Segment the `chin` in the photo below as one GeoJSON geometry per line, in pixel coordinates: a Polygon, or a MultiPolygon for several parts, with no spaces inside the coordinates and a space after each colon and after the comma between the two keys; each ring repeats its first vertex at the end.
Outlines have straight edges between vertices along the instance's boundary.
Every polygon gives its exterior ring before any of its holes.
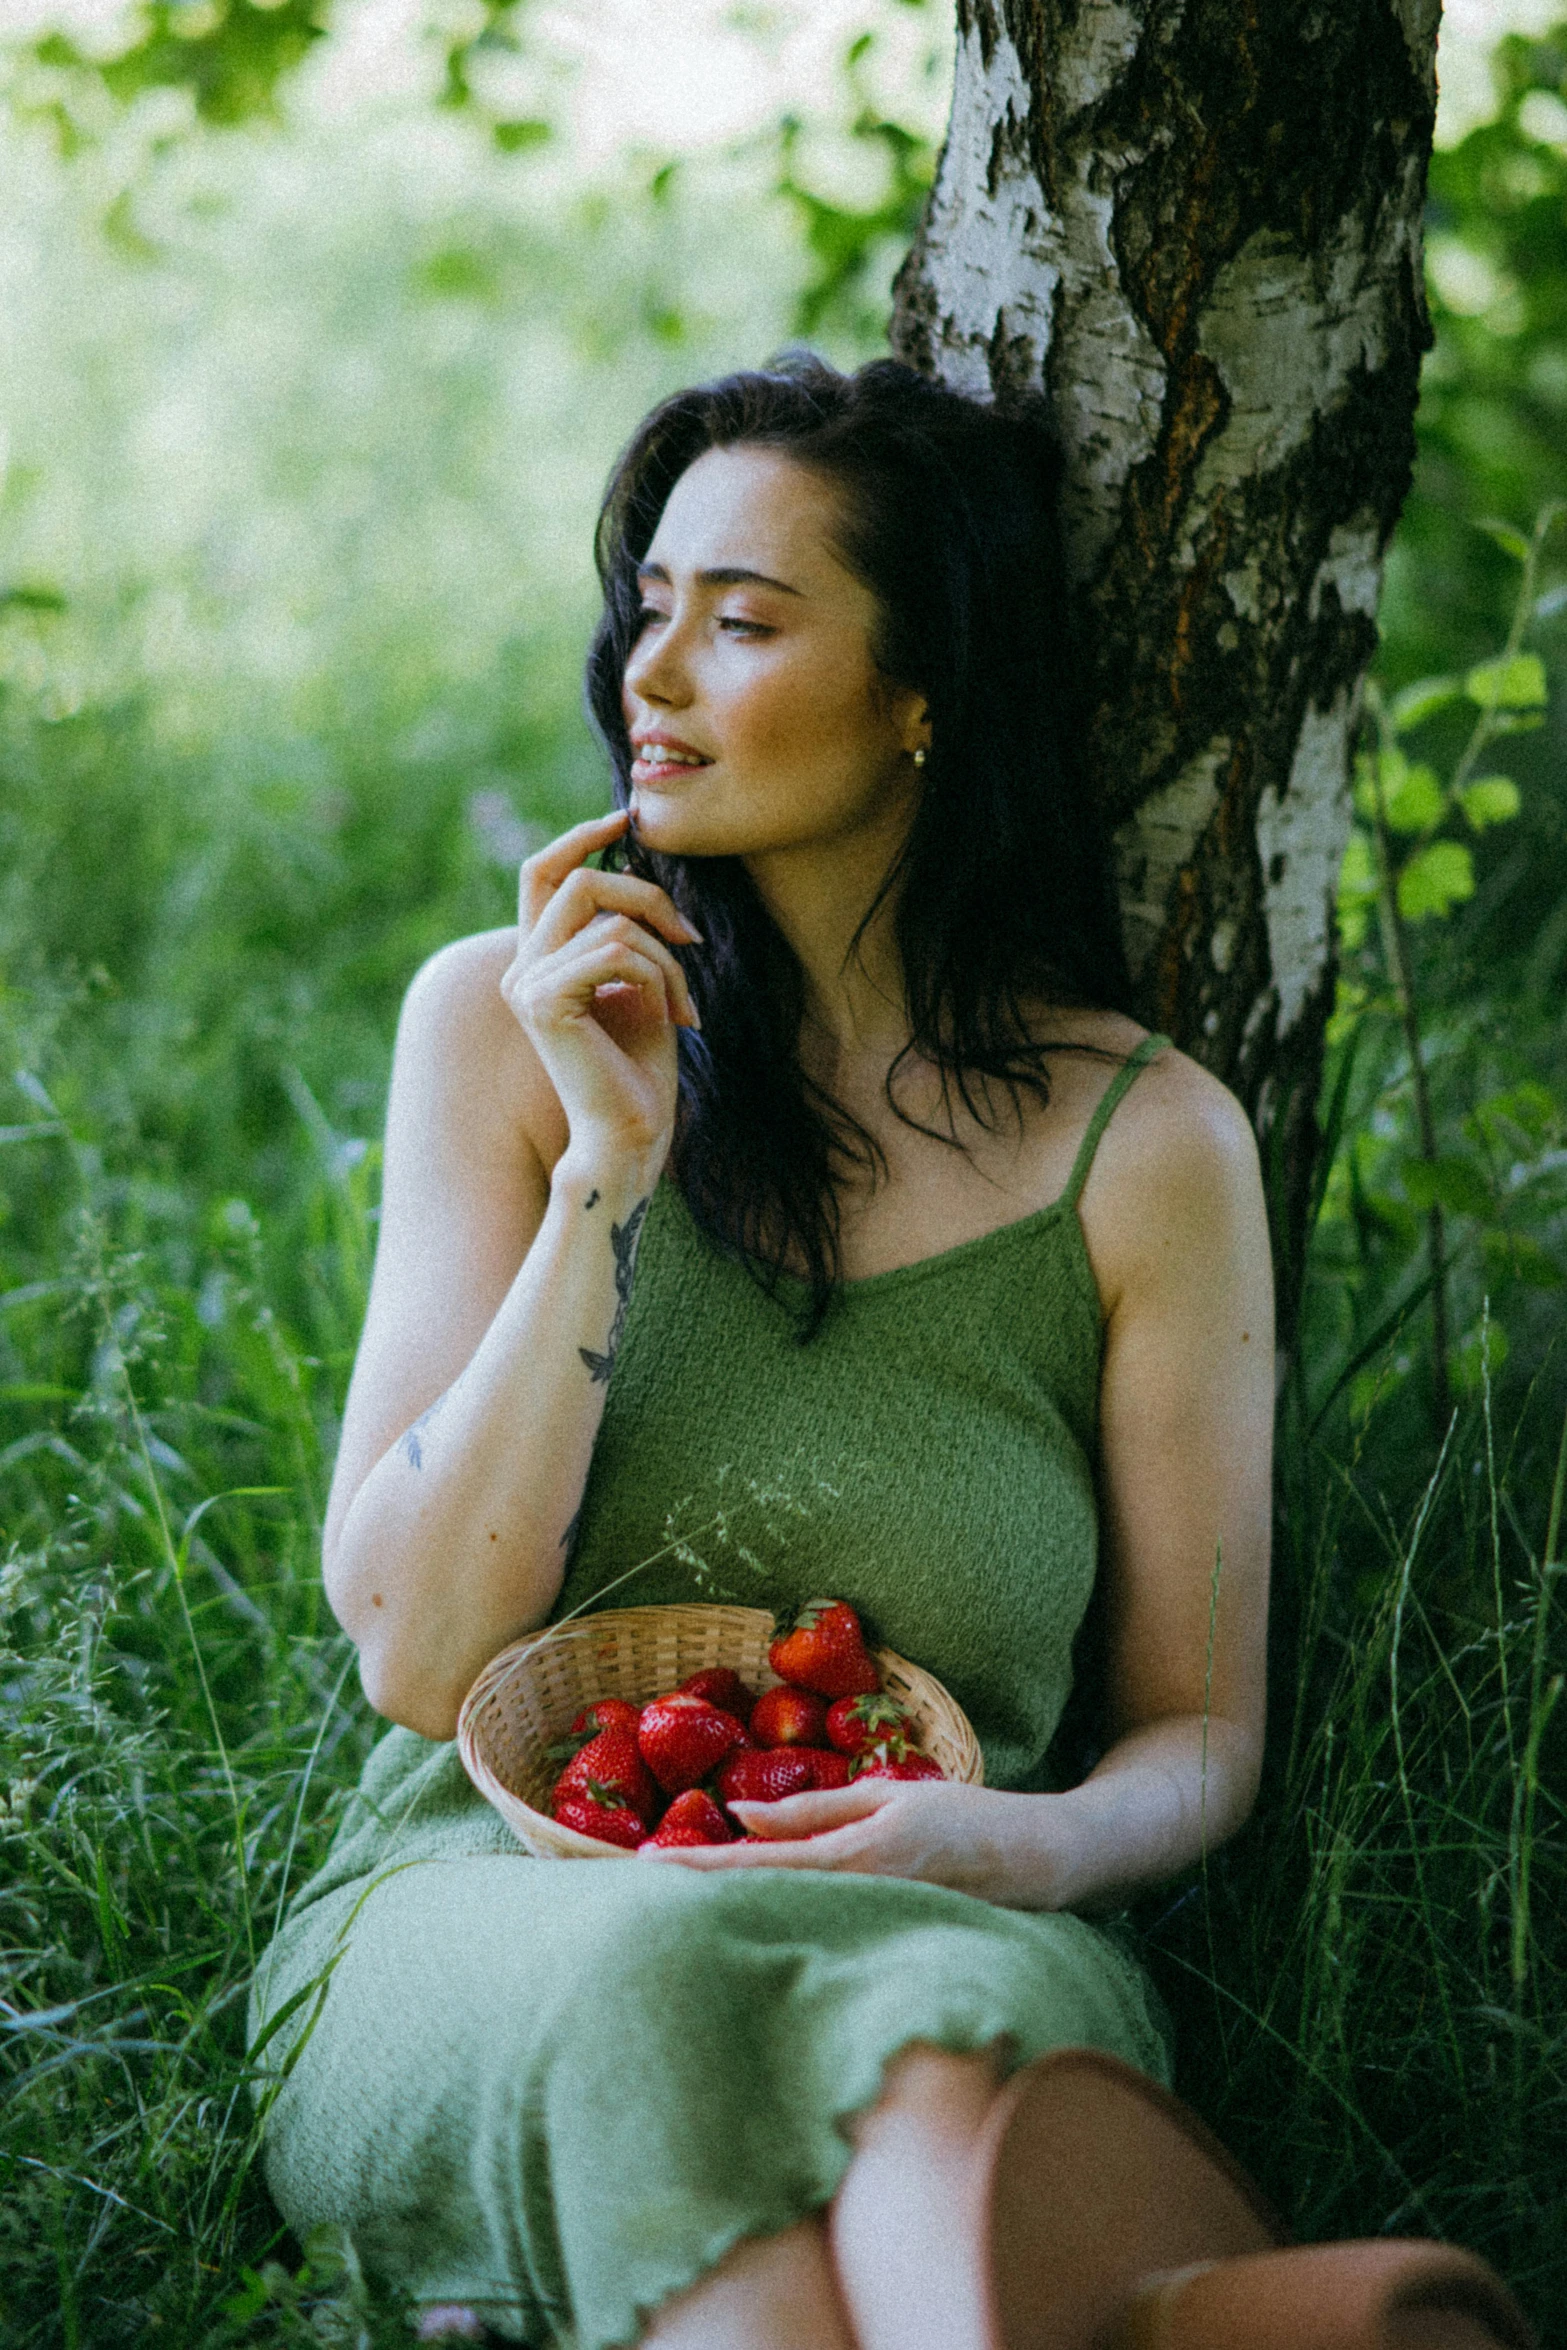
{"type": "Polygon", "coordinates": [[[710,857],[743,854],[754,844],[733,836],[732,831],[698,809],[682,805],[678,798],[636,791],[631,797],[632,831],[638,844],[655,853],[670,856],[710,857]]]}

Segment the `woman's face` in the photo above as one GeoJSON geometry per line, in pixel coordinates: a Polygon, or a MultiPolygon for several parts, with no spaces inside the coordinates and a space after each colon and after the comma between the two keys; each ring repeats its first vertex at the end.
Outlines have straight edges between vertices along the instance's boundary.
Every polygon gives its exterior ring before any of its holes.
{"type": "Polygon", "coordinates": [[[641,568],[643,619],[624,674],[623,710],[634,753],[631,802],[636,835],[648,848],[670,854],[767,859],[772,854],[885,837],[895,849],[912,815],[919,783],[911,752],[929,739],[922,696],[887,683],[872,659],[876,601],[835,552],[838,500],[832,485],[776,451],[741,447],[707,451],[678,478],[641,568]]]}

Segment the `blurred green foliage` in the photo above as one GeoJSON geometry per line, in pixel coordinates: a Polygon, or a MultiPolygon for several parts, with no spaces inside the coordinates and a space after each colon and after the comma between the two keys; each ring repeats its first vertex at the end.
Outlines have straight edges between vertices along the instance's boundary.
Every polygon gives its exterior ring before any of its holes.
{"type": "MultiPolygon", "coordinates": [[[[116,39],[105,50],[85,50],[62,31],[47,32],[32,47],[38,63],[77,83],[96,79],[121,104],[152,88],[187,89],[202,121],[227,126],[276,109],[279,86],[325,33],[328,0],[144,0],[140,7],[125,12],[116,39]]],[[[68,147],[80,135],[69,107],[56,98],[53,118],[68,147]]]]}
{"type": "Polygon", "coordinates": [[[1378,662],[1340,896],[1342,970],[1323,1105],[1343,1143],[1326,1172],[1307,1347],[1313,1421],[1329,1395],[1378,1409],[1386,1428],[1402,1430],[1412,1480],[1443,1383],[1433,1376],[1428,1238],[1433,1204],[1445,1220],[1452,1381],[1459,1396],[1477,1393],[1483,1364],[1510,1398],[1536,1393],[1539,1441],[1567,1379],[1558,1339],[1567,1253],[1567,529],[1559,519],[1567,492],[1567,21],[1545,38],[1506,37],[1495,50],[1496,114],[1431,163],[1428,290],[1436,339],[1423,373],[1415,482],[1389,560],[1378,662]],[[1394,982],[1387,920],[1378,920],[1375,807],[1380,798],[1435,1130],[1432,1148],[1420,1134],[1417,1073],[1394,982]]]}
{"type": "MultiPolygon", "coordinates": [[[[528,37],[525,11],[485,0],[451,31],[427,105],[383,118],[291,115],[287,55],[324,12],[171,4],[143,12],[104,68],[52,49],[28,62],[0,175],[8,233],[0,339],[8,465],[0,485],[0,1254],[0,2338],[23,2345],[406,2340],[337,2248],[282,2243],[253,2167],[241,2013],[254,1943],[317,1852],[374,1729],[320,1595],[315,1533],[372,1253],[384,1078],[399,995],[421,957],[452,934],[508,919],[519,856],[603,798],[603,773],[577,706],[596,493],[618,441],[662,391],[810,331],[840,361],[872,352],[932,150],[854,49],[831,125],[788,120],[729,157],[636,156],[584,183],[540,117],[488,105],[487,62],[528,37]]],[[[1567,2292],[1558,2219],[1567,2065],[1558,1999],[1563,1948],[1560,1540],[1547,1533],[1567,1379],[1558,1339],[1567,1262],[1567,604],[1563,533],[1542,542],[1521,604],[1521,551],[1567,476],[1567,17],[1560,35],[1500,47],[1497,113],[1432,168],[1432,309],[1416,483],[1389,567],[1378,705],[1361,750],[1304,1331],[1282,1414],[1276,1732],[1260,1828],[1151,1926],[1191,2055],[1184,2086],[1310,2232],[1442,2226],[1491,2252],[1543,2314],[1567,2292]],[[1443,1215],[1454,1432],[1432,1442],[1431,1210],[1443,1215]],[[1383,915],[1403,922],[1431,1146],[1383,915]]]]}

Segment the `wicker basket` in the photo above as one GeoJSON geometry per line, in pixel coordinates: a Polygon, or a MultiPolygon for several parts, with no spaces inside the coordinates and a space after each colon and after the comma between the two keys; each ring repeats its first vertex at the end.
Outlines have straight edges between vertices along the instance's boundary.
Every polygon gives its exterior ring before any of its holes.
{"type": "MultiPolygon", "coordinates": [[[[776,1621],[767,1609],[695,1603],[601,1611],[527,1637],[502,1650],[481,1672],[464,1700],[456,1733],[460,1757],[472,1782],[537,1857],[606,1859],[633,1857],[621,1848],[561,1826],[544,1809],[562,1765],[547,1750],[564,1737],[575,1714],[595,1699],[618,1697],[639,1704],[668,1691],[700,1669],[729,1666],[758,1694],[779,1682],[766,1660],[776,1621]]],[[[910,1716],[917,1743],[950,1779],[981,1785],[984,1761],[968,1719],[937,1680],[887,1649],[875,1649],[884,1689],[910,1716]]]]}

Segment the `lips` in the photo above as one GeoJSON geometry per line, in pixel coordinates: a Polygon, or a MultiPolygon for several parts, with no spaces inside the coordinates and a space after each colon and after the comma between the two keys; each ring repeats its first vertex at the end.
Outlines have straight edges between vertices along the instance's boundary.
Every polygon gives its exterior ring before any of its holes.
{"type": "Polygon", "coordinates": [[[673,738],[658,736],[633,740],[633,775],[640,780],[649,780],[655,775],[691,772],[712,763],[705,755],[673,738]]]}

